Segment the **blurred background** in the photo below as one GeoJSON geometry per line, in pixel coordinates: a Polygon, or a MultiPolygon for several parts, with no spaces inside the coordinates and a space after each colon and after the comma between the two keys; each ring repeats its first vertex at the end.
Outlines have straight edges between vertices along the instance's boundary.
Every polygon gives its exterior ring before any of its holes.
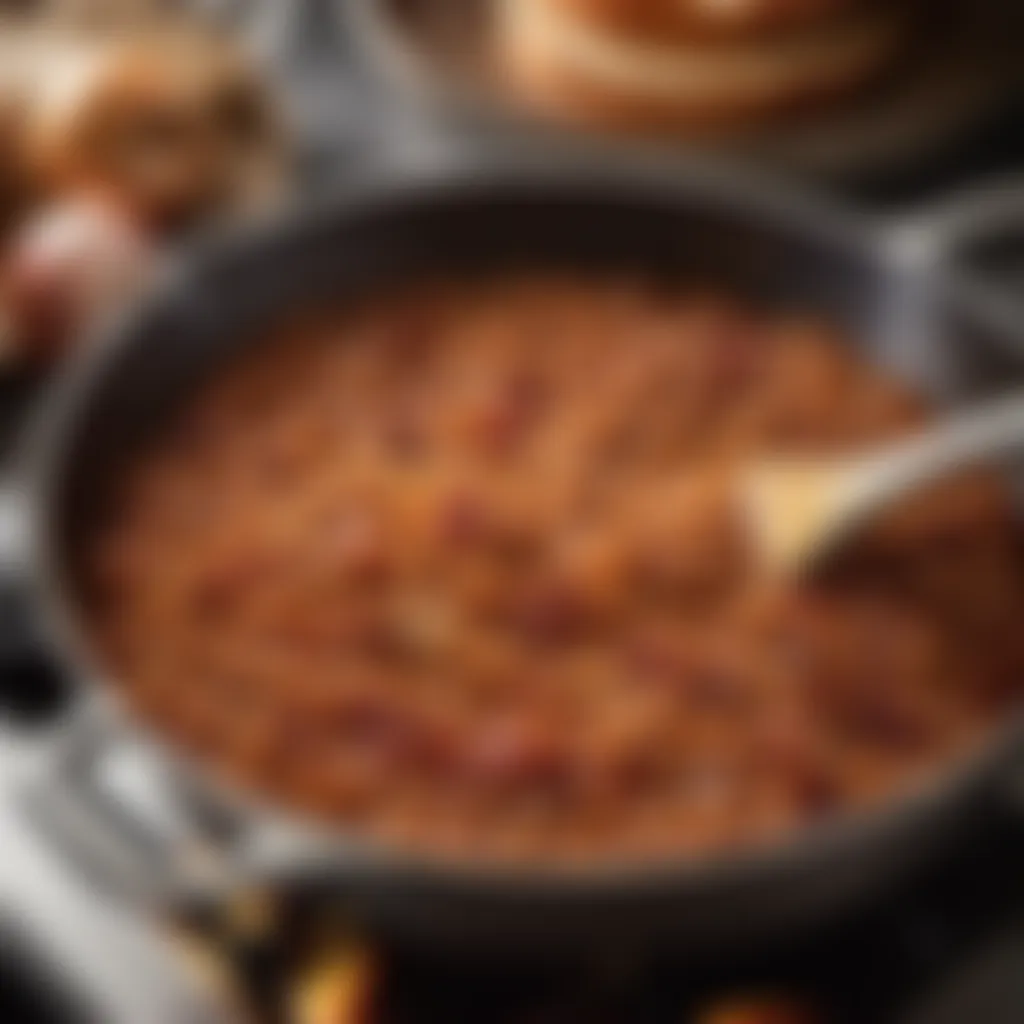
{"type": "MultiPolygon", "coordinates": [[[[723,0],[679,6],[629,0],[0,0],[0,440],[8,498],[0,510],[0,578],[17,578],[17,483],[24,425],[45,405],[52,382],[109,320],[130,309],[156,280],[212,238],[283,216],[375,174],[470,164],[482,153],[559,153],[598,166],[629,155],[671,175],[674,167],[737,168],[761,189],[808,195],[865,222],[954,217],[965,239],[988,231],[994,243],[965,248],[966,269],[1000,293],[1000,317],[1013,319],[1024,282],[1024,222],[989,224],[992,197],[1024,210],[1024,8],[1013,0],[723,0]]],[[[68,701],[69,684],[48,656],[17,582],[0,583],[0,1015],[11,1022],[96,1021],[105,1024],[190,1024],[228,1020],[314,1024],[409,1022],[809,1024],[886,1022],[988,1024],[1024,1020],[1024,775],[1007,805],[936,869],[825,932],[724,961],[642,956],[625,944],[597,963],[542,967],[452,959],[362,933],[330,896],[281,885],[157,907],[138,896],[137,867],[192,853],[179,809],[165,800],[142,752],[121,739],[95,742],[68,768],[80,785],[49,809],[33,795],[39,755],[68,701]]]]}

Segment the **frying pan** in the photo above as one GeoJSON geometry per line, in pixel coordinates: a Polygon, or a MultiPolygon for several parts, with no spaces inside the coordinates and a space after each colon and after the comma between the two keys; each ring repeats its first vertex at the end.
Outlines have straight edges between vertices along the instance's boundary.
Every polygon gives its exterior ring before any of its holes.
{"type": "Polygon", "coordinates": [[[364,175],[329,198],[204,248],[171,274],[137,312],[69,368],[44,411],[28,455],[26,568],[47,638],[75,681],[76,698],[64,724],[39,743],[27,799],[33,810],[59,823],[125,888],[159,900],[217,896],[234,885],[270,880],[320,887],[345,904],[354,919],[438,949],[579,952],[638,942],[691,951],[726,951],[767,942],[834,920],[937,859],[967,835],[1002,793],[1024,738],[1024,720],[1003,722],[983,748],[921,786],[895,795],[878,808],[805,829],[770,847],[656,866],[616,865],[584,871],[466,867],[397,853],[342,829],[315,824],[231,790],[169,747],[126,713],[84,648],[69,594],[70,564],[102,477],[206,375],[284,311],[427,273],[519,265],[613,266],[687,274],[766,301],[820,313],[846,327],[865,356],[948,404],[992,394],[1024,374],[1024,350],[1013,302],[957,266],[964,252],[996,244],[1024,210],[1019,192],[1005,184],[948,213],[888,225],[717,167],[656,165],[634,157],[608,156],[598,165],[578,154],[540,157],[497,151],[364,175]],[[128,841],[115,804],[100,806],[83,792],[88,758],[119,743],[138,750],[172,796],[176,824],[145,843],[128,841]]]}

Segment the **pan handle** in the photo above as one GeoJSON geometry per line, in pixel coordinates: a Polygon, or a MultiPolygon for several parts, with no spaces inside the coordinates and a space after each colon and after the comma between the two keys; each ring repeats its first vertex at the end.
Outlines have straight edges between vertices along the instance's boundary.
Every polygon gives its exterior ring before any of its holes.
{"type": "Polygon", "coordinates": [[[110,883],[130,898],[152,903],[182,894],[199,882],[195,874],[198,849],[214,847],[197,825],[179,812],[170,787],[151,774],[153,768],[132,745],[131,730],[114,719],[100,693],[75,683],[52,658],[38,621],[26,560],[27,514],[21,487],[12,479],[0,487],[0,641],[0,669],[5,681],[0,696],[0,769],[4,784],[0,800],[35,832],[57,846],[99,884],[110,883]]]}
{"type": "Polygon", "coordinates": [[[112,893],[136,906],[184,905],[220,888],[227,871],[224,850],[230,849],[230,836],[199,825],[192,814],[187,814],[167,772],[98,704],[85,699],[79,701],[44,730],[10,729],[1,735],[10,759],[10,804],[30,830],[60,852],[96,890],[112,893]]]}
{"type": "Polygon", "coordinates": [[[136,1024],[143,1020],[158,1024],[208,1024],[228,1019],[226,1005],[167,948],[167,939],[139,909],[111,899],[70,870],[66,857],[37,829],[27,828],[20,800],[16,799],[20,778],[11,768],[18,755],[0,728],[0,830],[4,836],[4,853],[0,867],[0,896],[12,928],[10,937],[24,942],[29,963],[65,998],[77,1018],[120,1024],[136,1024]]]}
{"type": "MultiPolygon", "coordinates": [[[[993,336],[1019,343],[1015,348],[1013,365],[1019,368],[1019,357],[1024,348],[1024,178],[1019,173],[993,178],[930,209],[902,219],[890,237],[903,255],[933,268],[940,286],[964,302],[981,324],[992,329],[993,336]]],[[[1016,819],[1024,815],[1024,749],[1011,757],[999,804],[1016,819]]]]}
{"type": "Polygon", "coordinates": [[[278,879],[300,877],[340,861],[338,847],[322,847],[304,833],[268,816],[235,813],[169,760],[142,735],[124,723],[98,690],[79,694],[79,701],[45,730],[8,729],[0,717],[0,773],[4,773],[7,792],[0,795],[30,829],[56,849],[97,889],[138,907],[156,909],[222,906],[224,901],[278,879]]]}
{"type": "Polygon", "coordinates": [[[887,234],[898,258],[918,267],[924,266],[934,272],[941,287],[969,305],[972,313],[1006,337],[1019,337],[1024,344],[1024,177],[1017,174],[993,178],[937,205],[910,213],[889,226],[887,234]]]}

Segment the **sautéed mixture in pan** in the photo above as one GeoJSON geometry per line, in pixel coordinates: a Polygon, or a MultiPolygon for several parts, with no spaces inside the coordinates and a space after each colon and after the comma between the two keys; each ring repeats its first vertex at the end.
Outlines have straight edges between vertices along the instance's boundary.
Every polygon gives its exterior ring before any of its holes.
{"type": "Polygon", "coordinates": [[[758,571],[736,510],[735,471],[760,454],[848,452],[907,433],[929,418],[924,403],[870,366],[831,328],[637,277],[541,271],[459,283],[443,280],[398,287],[280,329],[214,376],[113,479],[82,556],[82,607],[96,646],[131,707],[217,771],[290,807],[418,851],[512,862],[656,858],[752,845],[826,816],[871,803],[961,752],[1015,701],[1024,673],[1024,585],[1020,537],[1000,478],[982,471],[945,483],[898,510],[819,579],[785,584],[758,571]]]}

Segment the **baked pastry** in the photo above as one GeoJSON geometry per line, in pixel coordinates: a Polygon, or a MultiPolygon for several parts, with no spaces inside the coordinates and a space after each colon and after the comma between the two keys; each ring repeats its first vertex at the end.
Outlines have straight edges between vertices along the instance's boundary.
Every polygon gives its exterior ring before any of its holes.
{"type": "Polygon", "coordinates": [[[279,178],[281,152],[274,116],[251,70],[239,56],[215,42],[190,33],[163,31],[82,45],[74,60],[61,65],[61,73],[38,83],[33,93],[26,143],[29,161],[40,180],[54,192],[99,192],[122,203],[135,218],[159,230],[189,225],[203,217],[261,199],[279,178]]]}
{"type": "MultiPolygon", "coordinates": [[[[286,157],[277,116],[249,61],[220,39],[186,25],[166,20],[115,32],[74,25],[7,24],[0,27],[0,367],[10,360],[44,363],[58,356],[94,321],[129,297],[145,280],[153,263],[155,244],[209,220],[242,214],[275,199],[285,183],[286,157]]],[[[102,7],[112,15],[116,1],[102,7]]]]}
{"type": "Polygon", "coordinates": [[[127,214],[159,232],[189,226],[205,217],[250,208],[266,200],[283,181],[284,153],[278,117],[256,73],[244,56],[211,35],[170,24],[114,33],[68,28],[48,30],[28,28],[0,35],[0,147],[5,136],[3,124],[13,124],[5,148],[16,152],[17,162],[42,198],[88,193],[124,207],[127,214]]]}
{"type": "Polygon", "coordinates": [[[515,87],[531,104],[586,120],[636,126],[736,123],[825,101],[863,86],[896,59],[909,32],[913,0],[577,0],[499,0],[498,34],[515,87]]]}

